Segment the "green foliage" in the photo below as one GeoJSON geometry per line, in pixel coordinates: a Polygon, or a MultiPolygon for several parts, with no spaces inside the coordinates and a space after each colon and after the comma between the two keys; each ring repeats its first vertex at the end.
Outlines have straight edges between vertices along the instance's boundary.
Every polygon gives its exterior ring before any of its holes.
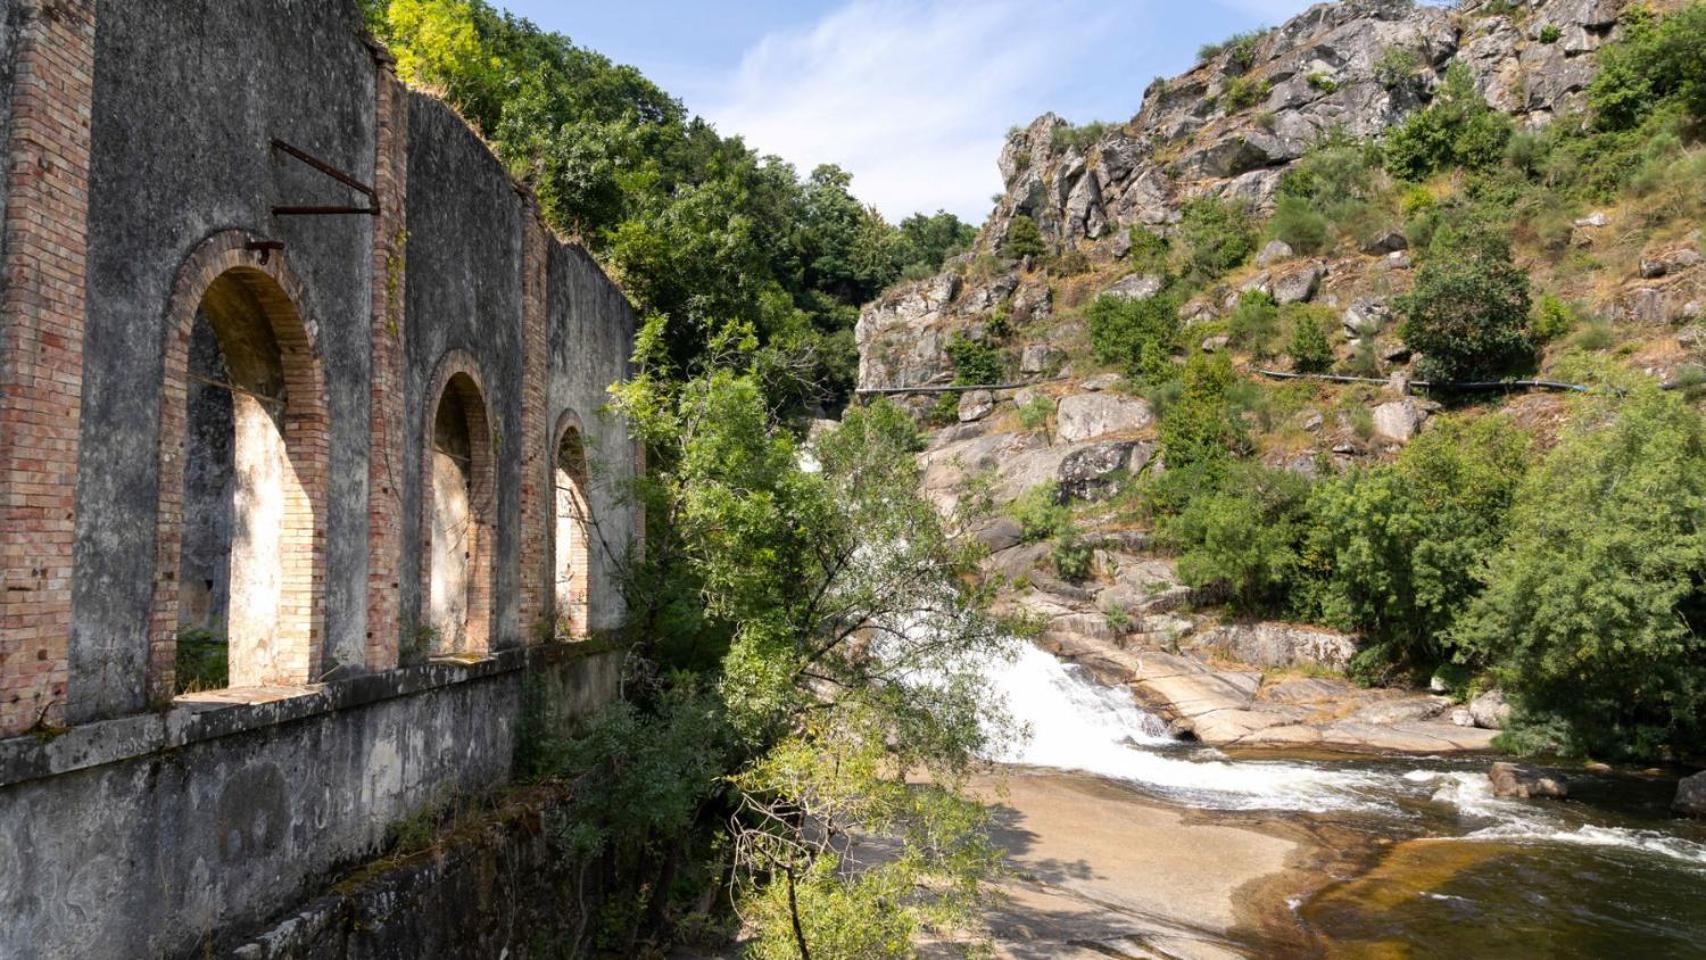
{"type": "Polygon", "coordinates": [[[1557,42],[1562,37],[1562,29],[1556,24],[1548,23],[1542,27],[1538,35],[1538,39],[1540,43],[1549,45],[1557,42]]]}
{"type": "Polygon", "coordinates": [[[1394,89],[1407,83],[1414,78],[1421,66],[1421,58],[1417,51],[1409,47],[1393,46],[1383,50],[1373,67],[1373,75],[1377,82],[1388,89],[1394,89]]]}
{"type": "Polygon", "coordinates": [[[1236,416],[1229,395],[1236,379],[1229,356],[1223,353],[1194,355],[1185,365],[1179,397],[1165,409],[1160,424],[1160,439],[1170,475],[1180,468],[1201,465],[1212,471],[1234,455],[1246,449],[1248,441],[1244,426],[1236,416]]]}
{"type": "Polygon", "coordinates": [[[1337,91],[1341,84],[1330,75],[1321,71],[1314,71],[1307,75],[1306,81],[1311,88],[1330,94],[1337,91]]]}
{"type": "Polygon", "coordinates": [[[1561,746],[1575,752],[1644,757],[1698,753],[1706,744],[1706,595],[1700,571],[1706,568],[1706,435],[1700,415],[1679,398],[1648,388],[1629,396],[1609,418],[1596,417],[1564,439],[1522,486],[1510,511],[1510,536],[1484,567],[1485,590],[1459,621],[1452,635],[1471,661],[1490,665],[1527,717],[1554,717],[1567,736],[1561,746]]]}
{"type": "Polygon", "coordinates": [[[1140,225],[1134,225],[1128,229],[1131,246],[1128,256],[1136,271],[1163,275],[1167,272],[1170,249],[1167,239],[1140,225]]]}
{"type": "Polygon", "coordinates": [[[1178,344],[1180,327],[1176,302],[1168,295],[1138,299],[1105,294],[1093,301],[1085,313],[1093,352],[1098,362],[1121,365],[1132,378],[1153,381],[1165,379],[1171,375],[1173,354],[1178,344]]]}
{"type": "Polygon", "coordinates": [[[1187,279],[1197,283],[1210,281],[1243,264],[1255,249],[1256,233],[1247,209],[1242,203],[1215,197],[1204,197],[1189,202],[1183,207],[1177,235],[1184,248],[1187,279]]]}
{"type": "Polygon", "coordinates": [[[1444,81],[1427,108],[1412,115],[1389,133],[1385,143],[1385,167],[1395,175],[1414,180],[1423,179],[1435,172],[1453,167],[1484,168],[1500,162],[1512,131],[1512,122],[1505,114],[1492,110],[1475,88],[1473,77],[1467,67],[1455,62],[1447,70],[1444,81]]]}
{"type": "Polygon", "coordinates": [[[1535,305],[1530,325],[1530,330],[1535,341],[1539,343],[1547,343],[1558,340],[1572,332],[1580,322],[1578,312],[1574,306],[1553,294],[1544,292],[1535,305]]]}
{"type": "Polygon", "coordinates": [[[988,385],[1002,382],[1004,377],[1004,366],[1000,352],[990,344],[967,337],[964,333],[956,332],[946,347],[946,351],[955,368],[955,383],[959,385],[988,385]]]}
{"type": "Polygon", "coordinates": [[[1242,293],[1228,321],[1228,331],[1234,344],[1260,358],[1271,357],[1279,331],[1279,309],[1272,296],[1260,290],[1253,289],[1242,293]]]}
{"type": "Polygon", "coordinates": [[[1530,301],[1527,275],[1512,263],[1508,241],[1490,229],[1471,227],[1464,230],[1448,230],[1437,237],[1411,291],[1395,299],[1395,311],[1402,320],[1398,331],[1406,344],[1424,355],[1419,369],[1429,378],[1466,379],[1500,375],[1533,355],[1526,333],[1530,301]]]}
{"type": "Polygon", "coordinates": [[[1019,214],[1012,218],[1008,232],[1002,244],[1002,254],[1015,259],[1029,256],[1040,257],[1048,252],[1036,222],[1029,215],[1019,214]]]}
{"type": "Polygon", "coordinates": [[[1057,540],[1050,552],[1050,559],[1060,577],[1070,583],[1080,583],[1090,578],[1094,553],[1093,549],[1075,534],[1070,533],[1057,540]]]}
{"type": "Polygon", "coordinates": [[[1218,99],[1218,103],[1229,113],[1236,113],[1254,106],[1266,98],[1271,89],[1271,83],[1267,80],[1241,74],[1228,79],[1218,99]]]}
{"type": "Polygon", "coordinates": [[[1250,69],[1254,64],[1257,45],[1271,32],[1266,27],[1254,30],[1237,33],[1217,43],[1206,43],[1198,48],[1198,61],[1202,62],[1213,59],[1224,53],[1234,70],[1240,72],[1250,69]]]}
{"type": "Polygon", "coordinates": [[[1308,254],[1317,253],[1326,247],[1328,239],[1328,223],[1326,217],[1312,206],[1309,200],[1299,196],[1282,194],[1276,201],[1275,211],[1270,223],[1270,231],[1273,236],[1283,241],[1297,252],[1308,254]]]}
{"type": "Polygon", "coordinates": [[[1008,507],[1009,515],[1020,523],[1022,542],[1039,542],[1068,536],[1074,531],[1070,510],[1063,504],[1058,484],[1049,480],[1032,488],[1014,500],[1008,507]]]}
{"type": "Polygon", "coordinates": [[[222,689],[229,685],[229,644],[224,637],[205,630],[181,630],[177,635],[174,674],[175,694],[222,689]]]}
{"type": "Polygon", "coordinates": [[[1027,431],[1035,431],[1044,427],[1053,413],[1055,408],[1053,401],[1045,396],[1039,395],[1033,397],[1027,402],[1018,406],[1017,411],[1021,423],[1027,431]]]}
{"type": "Polygon", "coordinates": [[[1334,359],[1334,355],[1328,332],[1333,321],[1332,316],[1322,317],[1313,309],[1304,309],[1295,313],[1291,319],[1291,334],[1287,349],[1294,370],[1298,372],[1321,373],[1330,369],[1334,359]]]}
{"type": "Polygon", "coordinates": [[[1181,579],[1191,587],[1224,590],[1236,610],[1255,615],[1282,610],[1298,559],[1298,546],[1307,528],[1304,509],[1308,495],[1308,481],[1292,473],[1245,462],[1231,466],[1219,486],[1192,499],[1178,515],[1164,518],[1157,530],[1163,545],[1179,552],[1178,569],[1181,579]]]}
{"type": "Polygon", "coordinates": [[[1600,69],[1588,87],[1588,99],[1594,113],[1595,123],[1605,129],[1624,130],[1638,126],[1648,114],[1667,102],[1679,102],[1695,120],[1706,120],[1706,3],[1695,1],[1658,20],[1642,7],[1633,7],[1624,14],[1624,32],[1618,41],[1601,48],[1597,54],[1600,69]]]}
{"type": "Polygon", "coordinates": [[[1050,137],[1050,147],[1055,152],[1063,152],[1069,150],[1076,150],[1082,153],[1105,135],[1109,128],[1108,124],[1102,121],[1093,121],[1079,126],[1067,125],[1057,126],[1052,129],[1050,137]]]}
{"type": "Polygon", "coordinates": [[[1315,596],[1321,615],[1331,623],[1362,632],[1367,643],[1358,665],[1366,676],[1390,666],[1412,666],[1429,670],[1448,657],[1447,633],[1465,606],[1480,590],[1474,571],[1500,543],[1511,502],[1527,467],[1528,438],[1505,417],[1491,416],[1472,421],[1445,419],[1412,441],[1395,464],[1348,471],[1318,486],[1309,504],[1314,523],[1309,550],[1315,568],[1328,571],[1315,596]]]}
{"type": "Polygon", "coordinates": [[[940,210],[932,215],[917,213],[902,220],[899,225],[897,260],[903,273],[922,278],[938,272],[949,257],[968,249],[976,238],[976,229],[953,214],[940,210]]]}

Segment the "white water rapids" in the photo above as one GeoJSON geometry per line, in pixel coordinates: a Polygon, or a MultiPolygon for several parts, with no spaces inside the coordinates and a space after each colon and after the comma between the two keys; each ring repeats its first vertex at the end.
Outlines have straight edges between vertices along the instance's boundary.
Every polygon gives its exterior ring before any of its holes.
{"type": "Polygon", "coordinates": [[[986,680],[1005,700],[1014,719],[1028,726],[1030,735],[996,758],[1004,762],[1082,772],[1110,778],[1197,809],[1320,812],[1360,812],[1379,816],[1412,817],[1403,804],[1435,803],[1455,810],[1464,838],[1525,843],[1559,843],[1614,847],[1659,855],[1706,871],[1706,845],[1656,830],[1600,825],[1567,817],[1541,803],[1494,798],[1483,767],[1465,769],[1419,761],[1409,773],[1375,761],[1366,764],[1228,759],[1217,751],[1170,739],[1159,719],[1139,708],[1128,690],[1099,683],[1080,668],[1068,665],[1026,643],[1012,661],[990,663],[986,680]]]}

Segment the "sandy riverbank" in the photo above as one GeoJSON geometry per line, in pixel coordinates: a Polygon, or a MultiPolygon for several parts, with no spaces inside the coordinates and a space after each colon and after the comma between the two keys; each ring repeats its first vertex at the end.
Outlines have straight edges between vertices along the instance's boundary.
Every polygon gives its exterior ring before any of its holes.
{"type": "Polygon", "coordinates": [[[1166,806],[1096,777],[1014,769],[1006,777],[977,785],[996,810],[997,836],[1017,876],[1004,886],[1009,898],[989,918],[999,957],[1021,960],[1122,957],[1190,960],[1308,954],[1305,937],[1291,920],[1285,898],[1308,892],[1323,882],[1318,866],[1327,851],[1305,830],[1284,823],[1238,822],[1166,806]]]}

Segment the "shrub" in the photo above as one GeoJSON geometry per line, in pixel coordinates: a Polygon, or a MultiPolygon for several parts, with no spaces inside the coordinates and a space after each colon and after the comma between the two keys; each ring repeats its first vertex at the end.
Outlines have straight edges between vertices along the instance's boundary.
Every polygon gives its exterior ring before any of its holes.
{"type": "Polygon", "coordinates": [[[1373,67],[1373,75],[1377,82],[1388,89],[1396,88],[1413,78],[1421,66],[1421,59],[1416,50],[1410,48],[1394,46],[1384,49],[1373,67]]]}
{"type": "Polygon", "coordinates": [[[1430,670],[1449,656],[1446,635],[1458,614],[1481,587],[1474,577],[1478,562],[1498,546],[1512,499],[1526,469],[1528,438],[1505,417],[1490,416],[1471,422],[1448,418],[1410,443],[1394,465],[1352,470],[1318,486],[1309,505],[1316,524],[1308,551],[1315,565],[1329,572],[1315,597],[1324,620],[1363,632],[1371,651],[1362,660],[1365,675],[1394,664],[1430,670]]]}
{"type": "Polygon", "coordinates": [[[1657,21],[1640,6],[1625,12],[1623,38],[1600,49],[1597,54],[1599,71],[1587,89],[1596,124],[1606,129],[1618,130],[1636,127],[1657,105],[1674,98],[1697,120],[1706,119],[1706,3],[1694,2],[1657,21]]]}
{"type": "Polygon", "coordinates": [[[1228,79],[1219,97],[1219,102],[1229,114],[1239,112],[1255,105],[1265,99],[1271,89],[1271,83],[1243,74],[1228,79]]]}
{"type": "Polygon", "coordinates": [[[1172,373],[1172,356],[1178,343],[1180,328],[1176,303],[1170,295],[1164,294],[1153,298],[1136,299],[1104,294],[1092,302],[1086,313],[1092,350],[1099,363],[1121,365],[1132,378],[1153,381],[1165,379],[1172,373]]]}
{"type": "Polygon", "coordinates": [[[1047,396],[1033,396],[1028,402],[1018,406],[1017,411],[1022,426],[1028,431],[1035,431],[1045,426],[1055,407],[1054,403],[1047,396]]]}
{"type": "Polygon", "coordinates": [[[1008,508],[1009,515],[1021,525],[1021,540],[1030,543],[1053,539],[1071,533],[1073,529],[1070,510],[1062,504],[1059,486],[1052,480],[1031,488],[1012,502],[1008,508]]]}
{"type": "Polygon", "coordinates": [[[1327,245],[1328,227],[1327,219],[1307,199],[1293,195],[1282,195],[1277,200],[1274,214],[1270,223],[1270,232],[1300,253],[1316,253],[1327,245]]]}
{"type": "Polygon", "coordinates": [[[1075,149],[1081,152],[1085,151],[1105,134],[1109,128],[1108,124],[1102,121],[1094,121],[1078,126],[1057,126],[1052,129],[1050,137],[1050,146],[1053,151],[1058,152],[1075,149]]]}
{"type": "Polygon", "coordinates": [[[1530,329],[1535,341],[1539,343],[1547,343],[1560,339],[1573,331],[1579,321],[1575,308],[1560,298],[1550,293],[1545,293],[1540,298],[1535,307],[1530,329]]]}
{"type": "Polygon", "coordinates": [[[1211,471],[1230,457],[1247,449],[1248,443],[1245,428],[1235,415],[1228,396],[1235,376],[1229,357],[1224,353],[1194,355],[1186,365],[1178,398],[1170,403],[1161,419],[1159,433],[1169,475],[1176,469],[1197,465],[1208,465],[1211,471]]]}
{"type": "Polygon", "coordinates": [[[1509,537],[1484,568],[1485,589],[1459,620],[1452,636],[1473,662],[1490,665],[1527,717],[1558,719],[1569,750],[1641,757],[1696,754],[1706,746],[1706,590],[1699,572],[1706,566],[1706,430],[1701,417],[1680,398],[1648,388],[1629,396],[1607,423],[1583,427],[1565,438],[1521,487],[1511,508],[1509,537]]]}
{"type": "Polygon", "coordinates": [[[1186,249],[1186,267],[1191,280],[1202,283],[1211,280],[1242,264],[1252,254],[1255,244],[1255,233],[1246,207],[1238,202],[1215,197],[1204,197],[1189,202],[1183,208],[1177,234],[1186,249]]]}
{"type": "Polygon", "coordinates": [[[1003,378],[1003,364],[1000,352],[989,344],[974,340],[961,333],[956,333],[949,342],[946,351],[955,368],[955,383],[961,385],[979,385],[999,383],[1003,378]]]}
{"type": "Polygon", "coordinates": [[[1412,115],[1390,133],[1384,145],[1386,168],[1395,175],[1419,181],[1438,171],[1452,167],[1483,168],[1498,162],[1502,157],[1513,128],[1510,117],[1490,109],[1474,85],[1473,76],[1462,63],[1454,63],[1447,71],[1444,82],[1427,108],[1412,115]]]}
{"type": "Polygon", "coordinates": [[[1198,62],[1205,62],[1223,54],[1227,54],[1229,64],[1239,71],[1247,70],[1254,65],[1256,47],[1269,31],[1265,28],[1235,34],[1218,43],[1206,43],[1198,48],[1198,62]]]}
{"type": "Polygon", "coordinates": [[[1395,299],[1395,311],[1401,319],[1399,334],[1407,345],[1423,354],[1420,370],[1426,377],[1453,380],[1499,375],[1533,354],[1525,333],[1530,305],[1527,275],[1512,263],[1508,241],[1487,228],[1473,227],[1440,231],[1411,291],[1395,299]]]}
{"type": "Polygon", "coordinates": [[[1335,92],[1340,86],[1339,82],[1325,72],[1315,71],[1307,75],[1306,81],[1310,87],[1329,94],[1335,92]]]}
{"type": "Polygon", "coordinates": [[[1251,290],[1243,292],[1228,321],[1228,330],[1233,343],[1262,359],[1271,355],[1278,332],[1279,309],[1271,295],[1259,290],[1251,290]]]}
{"type": "Polygon", "coordinates": [[[1077,275],[1087,272],[1091,266],[1088,256],[1084,252],[1075,249],[1066,251],[1051,259],[1047,264],[1047,272],[1052,276],[1064,277],[1077,275]]]}
{"type": "Polygon", "coordinates": [[[1538,39],[1540,43],[1549,45],[1555,43],[1561,38],[1562,34],[1561,28],[1555,24],[1548,24],[1543,26],[1539,32],[1538,39]]]}
{"type": "Polygon", "coordinates": [[[1301,476],[1251,463],[1240,463],[1229,467],[1225,478],[1216,489],[1192,498],[1179,514],[1162,519],[1157,531],[1162,545],[1178,552],[1178,573],[1187,586],[1225,590],[1233,607],[1243,614],[1277,613],[1284,607],[1298,562],[1298,548],[1307,528],[1305,508],[1309,485],[1301,476]]]}
{"type": "Polygon", "coordinates": [[[1070,583],[1080,583],[1090,578],[1094,549],[1083,541],[1074,532],[1061,536],[1050,550],[1050,558],[1058,575],[1064,580],[1070,583]]]}
{"type": "Polygon", "coordinates": [[[1129,258],[1137,271],[1164,275],[1167,271],[1170,248],[1167,239],[1140,225],[1130,226],[1128,235],[1131,243],[1129,258]]]}
{"type": "Polygon", "coordinates": [[[1326,372],[1332,366],[1334,355],[1328,333],[1330,318],[1321,318],[1314,309],[1307,308],[1297,312],[1293,319],[1287,352],[1292,361],[1293,369],[1298,372],[1317,373],[1326,372]]]}
{"type": "Polygon", "coordinates": [[[1029,215],[1019,214],[1012,218],[1007,235],[1002,244],[1002,254],[1011,258],[1022,258],[1028,256],[1038,257],[1046,254],[1047,250],[1036,222],[1029,215]]]}

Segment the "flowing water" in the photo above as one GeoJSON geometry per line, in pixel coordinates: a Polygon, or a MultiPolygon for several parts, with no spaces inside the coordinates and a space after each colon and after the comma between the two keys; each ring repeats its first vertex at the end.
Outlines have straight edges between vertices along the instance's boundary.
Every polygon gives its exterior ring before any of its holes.
{"type": "Polygon", "coordinates": [[[1337,882],[1297,907],[1299,921],[1319,935],[1331,957],[1432,958],[1643,958],[1706,957],[1706,825],[1672,818],[1667,812],[1673,781],[1583,773],[1572,776],[1570,801],[1517,801],[1493,797],[1484,760],[1403,757],[1336,760],[1237,758],[1168,737],[1161,722],[1138,707],[1127,690],[1099,683],[1082,671],[1026,644],[1015,662],[990,667],[989,684],[1006,697],[1012,715],[1029,726],[1031,735],[1000,758],[1005,762],[1092,773],[1188,808],[1328,819],[1391,845],[1371,870],[1337,882]]]}

